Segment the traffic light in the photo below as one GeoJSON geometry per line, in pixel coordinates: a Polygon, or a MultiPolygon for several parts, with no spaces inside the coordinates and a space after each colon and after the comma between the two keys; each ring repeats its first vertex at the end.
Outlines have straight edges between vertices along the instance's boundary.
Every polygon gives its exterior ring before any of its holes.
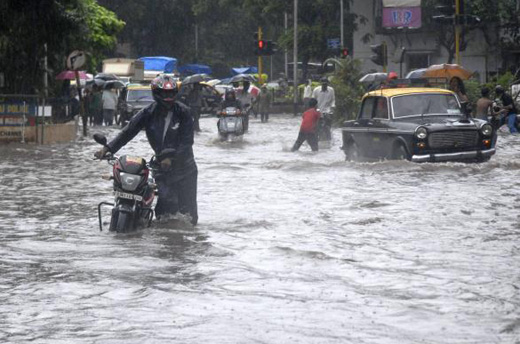
{"type": "Polygon", "coordinates": [[[274,54],[277,50],[277,46],[276,42],[274,42],[269,40],[265,42],[265,55],[269,56],[274,54]]]}
{"type": "Polygon", "coordinates": [[[345,58],[349,55],[348,48],[342,48],[341,51],[341,58],[345,58]]]}
{"type": "Polygon", "coordinates": [[[256,40],[255,43],[255,55],[260,56],[261,56],[265,55],[266,49],[266,41],[262,40],[256,40]]]}
{"type": "Polygon", "coordinates": [[[388,56],[387,58],[387,47],[385,42],[379,44],[373,45],[370,46],[371,50],[376,54],[371,56],[371,59],[375,64],[383,66],[385,70],[386,68],[388,56]]]}

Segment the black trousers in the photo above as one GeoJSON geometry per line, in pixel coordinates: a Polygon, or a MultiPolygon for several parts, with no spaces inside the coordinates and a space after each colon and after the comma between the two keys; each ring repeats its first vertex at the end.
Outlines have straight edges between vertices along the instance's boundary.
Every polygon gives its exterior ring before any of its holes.
{"type": "Polygon", "coordinates": [[[313,152],[314,151],[318,151],[318,141],[317,137],[315,133],[308,133],[300,131],[296,141],[293,146],[291,150],[291,151],[295,151],[299,149],[303,143],[303,142],[307,141],[307,142],[310,146],[313,152]]]}
{"type": "Polygon", "coordinates": [[[196,165],[180,174],[166,173],[157,175],[155,178],[158,190],[158,200],[155,209],[156,217],[169,214],[173,215],[178,213],[191,215],[191,222],[194,226],[198,221],[197,196],[197,185],[198,173],[196,165]]]}

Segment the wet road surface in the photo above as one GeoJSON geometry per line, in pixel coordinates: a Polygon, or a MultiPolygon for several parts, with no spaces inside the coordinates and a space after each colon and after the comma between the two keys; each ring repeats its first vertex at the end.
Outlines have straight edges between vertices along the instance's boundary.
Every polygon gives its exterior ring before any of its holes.
{"type": "MultiPolygon", "coordinates": [[[[474,343],[520,343],[520,312],[519,137],[500,136],[497,155],[484,164],[387,162],[353,163],[343,161],[339,131],[334,133],[334,148],[314,153],[305,145],[296,153],[288,152],[297,135],[299,118],[275,115],[267,125],[253,119],[243,143],[218,143],[215,118],[201,120],[203,132],[196,136],[195,152],[199,168],[199,224],[195,229],[184,223],[159,223],[129,236],[98,231],[96,203],[112,200],[111,184],[99,177],[111,171],[108,164],[90,159],[98,145],[88,139],[65,145],[39,146],[11,144],[0,149],[0,343],[474,343]]],[[[150,158],[151,152],[143,132],[119,152],[150,158]]],[[[114,137],[117,128],[90,129],[114,137]]]]}

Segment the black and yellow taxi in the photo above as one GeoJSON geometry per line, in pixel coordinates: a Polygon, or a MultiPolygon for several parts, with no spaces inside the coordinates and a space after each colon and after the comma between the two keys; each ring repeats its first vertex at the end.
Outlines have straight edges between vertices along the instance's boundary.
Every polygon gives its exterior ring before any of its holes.
{"type": "Polygon", "coordinates": [[[404,159],[416,162],[465,161],[487,161],[495,152],[496,133],[491,125],[485,121],[473,118],[467,113],[465,104],[461,104],[453,92],[440,88],[418,87],[400,87],[375,90],[367,93],[363,96],[360,110],[356,119],[344,122],[342,128],[343,149],[347,160],[356,160],[360,158],[379,159],[404,159]]]}
{"type": "Polygon", "coordinates": [[[117,123],[123,125],[124,125],[139,111],[150,104],[154,101],[150,84],[139,84],[128,84],[122,89],[119,97],[117,123]]]}

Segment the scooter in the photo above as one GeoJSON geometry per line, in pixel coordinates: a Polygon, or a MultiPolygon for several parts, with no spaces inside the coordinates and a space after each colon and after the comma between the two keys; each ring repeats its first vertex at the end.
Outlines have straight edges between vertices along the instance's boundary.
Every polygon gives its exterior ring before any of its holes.
{"type": "Polygon", "coordinates": [[[324,111],[321,115],[317,125],[318,144],[320,148],[330,148],[332,144],[332,114],[324,111]]]}
{"type": "MultiPolygon", "coordinates": [[[[149,164],[144,158],[124,155],[118,157],[110,155],[108,155],[100,160],[106,160],[113,168],[112,176],[104,177],[108,180],[113,180],[113,186],[115,199],[114,203],[104,202],[99,203],[98,208],[98,214],[100,230],[103,231],[101,212],[101,206],[107,206],[112,207],[109,231],[113,231],[121,233],[131,232],[135,230],[139,227],[150,226],[153,218],[154,213],[152,206],[156,193],[156,187],[150,174],[150,170],[154,170],[158,167],[154,156],[149,164]]],[[[94,140],[98,143],[106,147],[107,143],[106,137],[100,134],[94,134],[94,140]]]]}
{"type": "Polygon", "coordinates": [[[244,115],[241,110],[235,107],[227,107],[218,113],[218,129],[219,135],[222,141],[231,141],[237,138],[241,138],[244,133],[244,115]]]}

